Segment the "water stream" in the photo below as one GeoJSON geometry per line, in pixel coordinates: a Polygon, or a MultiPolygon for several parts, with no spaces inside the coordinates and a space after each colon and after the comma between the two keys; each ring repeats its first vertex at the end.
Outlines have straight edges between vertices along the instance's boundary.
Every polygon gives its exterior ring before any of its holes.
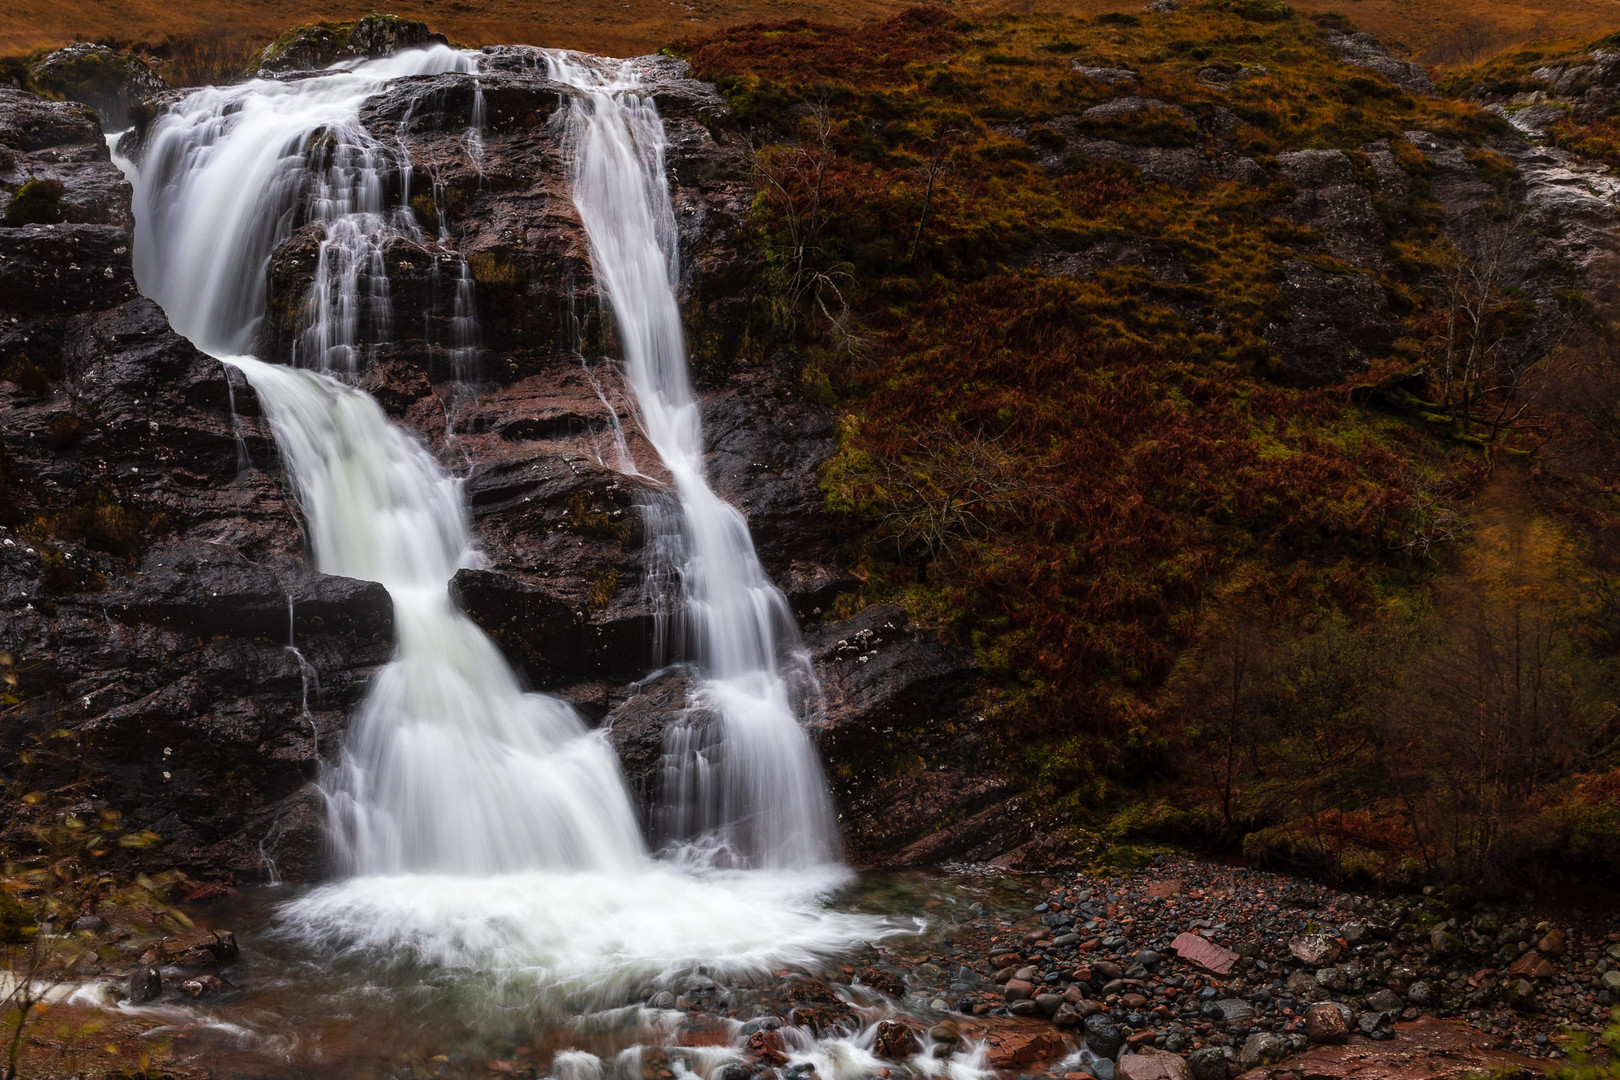
{"type": "Polygon", "coordinates": [[[664,129],[651,96],[642,94],[633,64],[555,52],[549,56],[551,76],[577,91],[568,111],[568,159],[573,198],[587,232],[597,284],[610,308],[641,427],[673,479],[679,513],[648,515],[648,551],[669,565],[650,569],[651,576],[680,582],[673,613],[678,627],[665,660],[690,662],[696,674],[689,702],[691,716],[713,715],[713,729],[678,724],[667,737],[663,824],[665,836],[687,855],[748,867],[806,868],[831,863],[837,858],[836,828],[824,777],[800,716],[815,696],[814,680],[787,602],[762,569],[743,515],[716,494],[707,481],[699,405],[692,391],[681,319],[674,290],[680,272],[676,228],[666,175],[664,129]]]}

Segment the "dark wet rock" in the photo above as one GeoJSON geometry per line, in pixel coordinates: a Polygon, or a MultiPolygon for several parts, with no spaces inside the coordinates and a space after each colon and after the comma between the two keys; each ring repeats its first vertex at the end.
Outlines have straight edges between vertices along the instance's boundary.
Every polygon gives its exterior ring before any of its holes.
{"type": "Polygon", "coordinates": [[[1240,1066],[1245,1069],[1250,1069],[1279,1060],[1286,1054],[1286,1047],[1282,1040],[1271,1032],[1257,1032],[1250,1035],[1245,1039],[1239,1056],[1240,1066]]]}
{"type": "Polygon", "coordinates": [[[304,71],[327,67],[339,61],[375,59],[408,49],[448,43],[444,35],[431,32],[424,23],[385,15],[372,14],[352,23],[317,23],[296,27],[284,33],[263,51],[258,64],[261,73],[269,74],[304,71]]]}
{"type": "Polygon", "coordinates": [[[876,1056],[889,1061],[902,1062],[920,1052],[921,1046],[911,1028],[902,1022],[891,1020],[886,1020],[879,1023],[872,1049],[876,1056]]]}
{"type": "Polygon", "coordinates": [[[1123,1043],[1123,1035],[1117,1025],[1107,1015],[1098,1014],[1086,1017],[1083,1026],[1087,1047],[1095,1054],[1101,1057],[1112,1058],[1117,1055],[1123,1043]]]}
{"type": "Polygon", "coordinates": [[[141,58],[120,52],[106,46],[80,42],[51,52],[28,65],[28,76],[31,87],[47,97],[84,103],[96,111],[107,131],[115,132],[129,126],[131,107],[146,102],[167,89],[162,79],[141,58]]]}
{"type": "Polygon", "coordinates": [[[1228,1080],[1227,1058],[1220,1048],[1206,1047],[1194,1051],[1188,1055],[1186,1061],[1193,1080],[1228,1080]]]}
{"type": "Polygon", "coordinates": [[[899,607],[872,606],[847,621],[815,628],[807,641],[822,687],[825,711],[817,735],[843,820],[851,857],[864,862],[928,863],[977,849],[988,859],[1007,850],[1014,823],[994,808],[1008,797],[1005,785],[988,774],[975,755],[988,736],[979,718],[963,716],[961,700],[977,673],[970,655],[961,648],[942,644],[931,634],[910,625],[899,607]]]}
{"type": "Polygon", "coordinates": [[[1342,1011],[1335,1004],[1316,1004],[1305,1012],[1305,1034],[1312,1043],[1342,1043],[1349,1038],[1349,1028],[1342,1011]]]}
{"type": "Polygon", "coordinates": [[[70,930],[77,933],[102,934],[110,928],[106,919],[95,915],[86,915],[75,919],[70,926],[70,930]]]}
{"type": "Polygon", "coordinates": [[[1305,387],[1327,384],[1365,370],[1372,359],[1387,356],[1394,344],[1399,326],[1384,289],[1371,275],[1363,273],[1332,273],[1298,260],[1286,262],[1280,292],[1289,312],[1288,320],[1272,324],[1265,338],[1283,365],[1285,382],[1305,387]]]}
{"type": "Polygon", "coordinates": [[[127,999],[134,1004],[144,1004],[157,998],[162,992],[162,975],[155,965],[143,964],[135,969],[129,976],[126,991],[127,999]]]}

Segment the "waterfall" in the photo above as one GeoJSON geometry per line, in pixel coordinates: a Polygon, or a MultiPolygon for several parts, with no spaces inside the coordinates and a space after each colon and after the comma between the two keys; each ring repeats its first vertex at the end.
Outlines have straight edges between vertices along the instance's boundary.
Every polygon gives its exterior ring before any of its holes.
{"type": "Polygon", "coordinates": [[[323,572],[378,581],[388,588],[396,609],[397,655],[377,676],[347,736],[341,762],[327,782],[339,866],[353,874],[395,874],[408,871],[487,875],[541,868],[631,871],[644,859],[641,838],[612,750],[562,701],[522,691],[496,646],[450,601],[447,579],[473,557],[458,485],[417,442],[391,423],[370,397],[325,375],[234,357],[265,406],[306,520],[316,566],[323,572]]]}
{"type": "Polygon", "coordinates": [[[567,114],[569,171],[574,201],[587,233],[595,278],[615,325],[642,429],[672,478],[679,514],[648,514],[649,575],[679,581],[677,657],[692,667],[691,714],[714,716],[713,727],[672,726],[667,735],[664,828],[668,838],[705,857],[747,866],[804,867],[833,862],[837,856],[835,823],[819,761],[799,716],[815,685],[789,607],[760,564],[744,516],[715,493],[706,477],[700,412],[691,385],[675,287],[679,274],[678,240],[665,167],[665,130],[653,100],[640,92],[634,65],[559,52],[548,54],[552,77],[575,91],[567,114]]]}
{"type": "Polygon", "coordinates": [[[399,77],[476,71],[476,55],[440,46],[368,62],[318,77],[286,81],[256,80],[235,86],[195,90],[162,115],[147,138],[135,191],[135,274],[143,291],[164,306],[175,329],[215,355],[248,354],[256,348],[267,307],[270,258],[297,226],[311,221],[322,227],[314,287],[304,301],[295,360],[304,366],[353,373],[360,367],[359,347],[364,339],[386,335],[391,313],[382,258],[384,241],[395,235],[421,236],[408,207],[388,209],[387,182],[400,172],[397,148],[377,140],[359,121],[362,104],[399,77]]]}
{"type": "MultiPolygon", "coordinates": [[[[156,121],[135,179],[137,279],[190,340],[240,371],[254,387],[276,437],[319,570],[383,583],[395,603],[396,655],[376,676],[324,783],[340,879],[292,898],[279,912],[282,932],[328,954],[387,954],[602,1001],[691,967],[766,973],[886,932],[874,920],[828,911],[818,899],[841,879],[821,774],[778,666],[797,641],[784,602],[760,569],[741,516],[709,490],[672,292],[674,240],[656,111],[604,80],[583,93],[594,109],[576,114],[576,188],[603,287],[618,315],[641,416],[677,482],[681,507],[676,548],[701,677],[693,698],[724,717],[722,738],[691,741],[711,758],[720,796],[691,828],[743,857],[702,866],[649,856],[612,748],[562,701],[525,691],[495,645],[452,603],[446,583],[458,568],[478,564],[459,482],[352,382],[368,346],[387,334],[392,306],[383,254],[389,241],[422,237],[411,211],[388,186],[409,166],[402,145],[379,142],[360,122],[361,107],[396,77],[477,70],[477,57],[440,47],[335,69],[309,78],[194,91],[156,121]],[[270,261],[279,245],[310,221],[322,227],[317,267],[298,313],[292,368],[260,360],[270,261]]],[[[477,331],[464,261],[455,299],[454,347],[471,349],[477,331]]],[[[481,155],[480,89],[465,147],[481,155]]]]}

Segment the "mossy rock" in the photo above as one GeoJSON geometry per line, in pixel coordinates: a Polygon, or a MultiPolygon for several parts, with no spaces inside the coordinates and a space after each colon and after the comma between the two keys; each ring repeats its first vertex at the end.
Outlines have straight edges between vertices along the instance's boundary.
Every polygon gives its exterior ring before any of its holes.
{"type": "Polygon", "coordinates": [[[342,61],[374,59],[410,49],[448,43],[448,39],[430,30],[425,23],[385,14],[372,13],[357,21],[324,21],[292,27],[282,33],[264,50],[259,62],[260,70],[273,73],[320,69],[342,61]]]}
{"type": "Polygon", "coordinates": [[[6,226],[15,227],[33,224],[56,224],[63,220],[61,200],[65,190],[61,181],[48,178],[27,181],[15,190],[12,200],[6,208],[3,220],[6,226]]]}
{"type": "Polygon", "coordinates": [[[130,108],[146,101],[166,89],[165,83],[143,60],[100,45],[78,43],[49,53],[28,65],[28,87],[46,98],[81,102],[92,107],[109,130],[118,130],[129,125],[130,108]]]}

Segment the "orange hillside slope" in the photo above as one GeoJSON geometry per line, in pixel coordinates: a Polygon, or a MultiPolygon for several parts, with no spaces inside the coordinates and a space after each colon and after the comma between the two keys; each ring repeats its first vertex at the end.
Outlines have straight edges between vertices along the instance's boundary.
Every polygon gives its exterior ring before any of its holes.
{"type": "MultiPolygon", "coordinates": [[[[624,56],[652,51],[674,40],[749,21],[780,21],[798,17],[849,22],[883,18],[908,5],[907,0],[594,0],[411,0],[373,5],[313,0],[226,0],[181,4],[166,0],[13,0],[0,26],[0,56],[80,40],[160,41],[167,35],[266,41],[290,25],[321,19],[350,19],[378,9],[421,20],[458,41],[473,45],[501,42],[555,45],[624,56]]],[[[1493,48],[1544,36],[1588,38],[1620,28],[1619,0],[1298,0],[1295,6],[1308,11],[1341,11],[1359,27],[1383,37],[1395,52],[1433,63],[1471,62],[1493,48]]],[[[1137,9],[1142,0],[959,0],[955,6],[969,16],[1008,11],[1058,10],[1080,14],[1137,9]]]]}

